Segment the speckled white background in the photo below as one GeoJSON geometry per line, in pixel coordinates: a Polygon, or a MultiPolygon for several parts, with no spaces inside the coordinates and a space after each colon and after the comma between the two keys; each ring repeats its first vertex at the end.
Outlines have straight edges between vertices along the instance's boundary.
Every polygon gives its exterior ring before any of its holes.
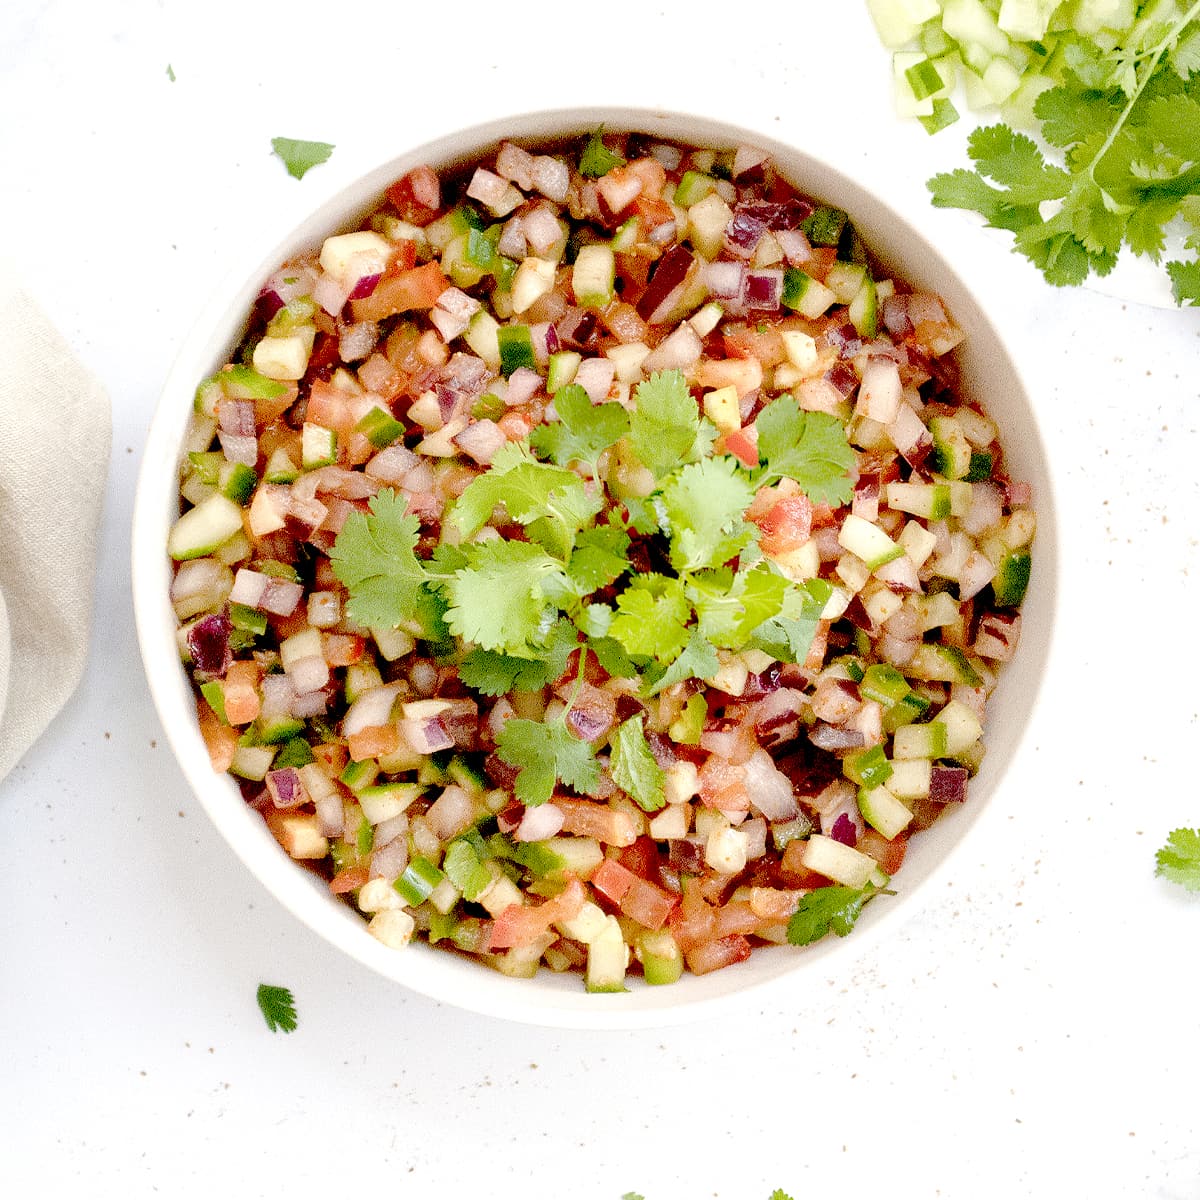
{"type": "Polygon", "coordinates": [[[891,114],[887,60],[858,1],[742,4],[734,12],[651,3],[414,6],[394,3],[180,3],[6,0],[0,20],[0,231],[26,285],[113,395],[115,448],[103,522],[94,655],[79,695],[0,789],[0,1193],[15,1196],[460,1196],[766,1200],[768,1194],[967,1200],[1197,1200],[1200,1190],[1195,1084],[1200,1067],[1200,903],[1153,877],[1153,852],[1173,826],[1200,823],[1195,757],[1200,318],[1087,291],[1055,292],[963,214],[930,209],[922,180],[961,163],[964,127],[931,138],[891,114]],[[128,525],[143,436],[172,355],[205,299],[246,246],[265,246],[334,188],[399,150],[480,118],[545,106],[625,103],[698,111],[806,145],[885,193],[954,254],[1009,340],[1040,410],[1057,473],[1063,535],[1063,619],[1035,725],[999,796],[948,878],[893,935],[841,969],[790,986],[733,1018],[631,1034],[544,1032],[441,1007],[371,976],[298,926],[236,862],[187,791],[162,738],[137,659],[128,585],[128,525]],[[333,160],[297,184],[268,152],[275,134],[336,142],[333,160]],[[293,988],[301,1026],[289,1037],[267,1033],[253,998],[261,979],[293,988]]]}

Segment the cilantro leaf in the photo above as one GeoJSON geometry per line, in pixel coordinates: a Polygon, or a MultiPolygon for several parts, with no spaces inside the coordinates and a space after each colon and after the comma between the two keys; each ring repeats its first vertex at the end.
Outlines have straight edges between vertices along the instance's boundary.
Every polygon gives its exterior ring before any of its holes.
{"type": "Polygon", "coordinates": [[[379,491],[370,501],[368,514],[357,511],[350,514],[336,538],[329,557],[335,574],[350,592],[346,611],[354,621],[370,628],[395,628],[413,619],[422,603],[421,594],[429,576],[414,551],[419,534],[419,518],[406,512],[406,501],[392,489],[379,491]]]}
{"type": "Polygon", "coordinates": [[[803,663],[806,659],[819,626],[822,612],[832,593],[832,588],[825,580],[815,579],[788,589],[784,597],[780,615],[765,621],[756,629],[749,643],[751,647],[762,650],[781,662],[803,663]]]}
{"type": "Polygon", "coordinates": [[[1171,832],[1165,845],[1156,852],[1156,874],[1193,892],[1200,892],[1200,829],[1179,828],[1171,832]]]}
{"type": "Polygon", "coordinates": [[[754,488],[732,457],[719,456],[687,465],[670,477],[662,490],[662,501],[671,540],[671,562],[679,571],[690,571],[728,561],[752,537],[752,530],[742,518],[754,497],[754,488]]]}
{"type": "Polygon", "coordinates": [[[540,425],[531,433],[530,441],[535,450],[564,467],[574,460],[594,465],[601,454],[630,430],[630,418],[623,406],[615,402],[593,404],[586,391],[578,384],[568,384],[554,394],[554,407],[560,419],[556,422],[540,425]]]}
{"type": "Polygon", "coordinates": [[[840,937],[848,935],[857,921],[866,902],[881,890],[871,885],[859,889],[843,885],[832,885],[812,890],[802,897],[788,922],[787,933],[788,942],[793,945],[809,945],[831,932],[840,937]]]}
{"type": "Polygon", "coordinates": [[[608,634],[620,643],[631,656],[656,659],[665,663],[674,659],[684,647],[689,637],[686,627],[692,611],[681,580],[656,574],[638,576],[617,598],[617,611],[610,624],[608,634]]]}
{"type": "Polygon", "coordinates": [[[568,553],[575,534],[598,511],[599,497],[590,497],[581,478],[570,470],[537,461],[525,449],[496,460],[487,472],[473,480],[457,499],[447,518],[449,524],[463,540],[470,538],[490,520],[495,509],[502,505],[513,520],[526,525],[545,520],[548,524],[541,532],[559,548],[565,546],[568,553]]]}
{"type": "Polygon", "coordinates": [[[701,427],[699,407],[691,394],[683,374],[679,370],[658,371],[636,386],[634,396],[637,405],[632,415],[629,443],[637,457],[654,475],[656,479],[661,479],[688,457],[698,437],[701,427]]]}
{"type": "Polygon", "coordinates": [[[606,146],[602,140],[603,126],[599,126],[590,138],[581,154],[579,164],[579,173],[585,177],[600,178],[611,170],[624,164],[624,159],[606,146]]]}
{"type": "Polygon", "coordinates": [[[535,806],[550,801],[557,780],[583,794],[593,794],[600,784],[600,767],[591,746],[573,735],[561,718],[547,722],[511,717],[503,726],[497,739],[497,749],[500,757],[511,766],[520,767],[514,789],[517,797],[523,804],[535,806]]]}
{"type": "MultiPolygon", "coordinates": [[[[645,694],[650,697],[675,684],[691,678],[709,679],[716,674],[720,666],[714,645],[696,628],[684,649],[652,683],[645,694]]],[[[653,678],[648,670],[647,680],[653,678]]]]}
{"type": "Polygon", "coordinates": [[[1172,291],[1177,304],[1200,307],[1200,262],[1194,261],[1187,262],[1175,260],[1166,264],[1166,269],[1172,283],[1172,291]]]}
{"type": "Polygon", "coordinates": [[[524,542],[496,539],[468,546],[469,566],[456,573],[442,586],[449,605],[445,618],[451,633],[484,648],[531,659],[539,655],[538,646],[548,631],[553,614],[547,591],[555,584],[567,586],[561,563],[539,546],[524,542]]]}
{"type": "Polygon", "coordinates": [[[620,642],[613,638],[605,636],[594,636],[589,638],[589,647],[595,655],[601,667],[613,678],[633,678],[638,675],[638,671],[620,642]]]}
{"type": "Polygon", "coordinates": [[[768,1200],[791,1200],[793,1199],[781,1189],[777,1188],[772,1193],[768,1200]]]}
{"type": "Polygon", "coordinates": [[[273,152],[284,162],[289,175],[300,180],[310,169],[327,161],[334,150],[334,145],[322,142],[276,137],[271,142],[273,152]]]}
{"type": "Polygon", "coordinates": [[[579,535],[567,568],[567,574],[581,597],[608,586],[615,582],[630,566],[627,556],[630,545],[629,536],[617,526],[605,525],[583,530],[579,535]]]}
{"type": "Polygon", "coordinates": [[[755,480],[756,487],[785,477],[794,479],[815,503],[844,504],[850,500],[853,488],[848,473],[858,458],[847,440],[844,424],[828,413],[802,411],[794,396],[785,393],[769,403],[761,412],[756,421],[759,454],[766,464],[758,470],[755,480]]]}
{"type": "Polygon", "coordinates": [[[790,582],[763,561],[752,568],[734,572],[727,568],[703,572],[690,578],[687,594],[695,606],[701,633],[717,646],[733,649],[740,648],[759,625],[780,613],[790,582]]]}
{"type": "Polygon", "coordinates": [[[467,686],[485,695],[500,696],[514,690],[536,691],[560,678],[566,669],[571,654],[579,644],[576,632],[568,620],[560,619],[552,627],[545,646],[539,648],[541,656],[534,658],[519,657],[475,646],[464,656],[458,667],[459,678],[467,686]]]}
{"type": "Polygon", "coordinates": [[[293,996],[290,990],[285,987],[265,984],[258,985],[256,996],[257,1002],[268,1027],[273,1032],[279,1031],[290,1032],[297,1028],[297,1015],[293,996]]]}
{"type": "Polygon", "coordinates": [[[665,774],[655,759],[644,734],[642,713],[622,722],[610,741],[612,778],[620,788],[633,798],[644,811],[653,812],[665,806],[665,774]]]}

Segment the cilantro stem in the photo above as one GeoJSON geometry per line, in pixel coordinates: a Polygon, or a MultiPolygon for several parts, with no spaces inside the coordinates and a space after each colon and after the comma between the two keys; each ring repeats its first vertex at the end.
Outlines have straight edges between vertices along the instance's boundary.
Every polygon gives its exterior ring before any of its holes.
{"type": "Polygon", "coordinates": [[[1143,91],[1155,73],[1162,57],[1184,28],[1200,14],[1200,0],[1196,0],[1186,14],[1179,18],[1150,53],[1149,67],[1139,73],[1137,86],[1100,148],[1088,164],[1087,177],[1109,200],[1113,199],[1105,188],[1100,188],[1093,172],[1112,146],[1136,105],[1143,91]]]}

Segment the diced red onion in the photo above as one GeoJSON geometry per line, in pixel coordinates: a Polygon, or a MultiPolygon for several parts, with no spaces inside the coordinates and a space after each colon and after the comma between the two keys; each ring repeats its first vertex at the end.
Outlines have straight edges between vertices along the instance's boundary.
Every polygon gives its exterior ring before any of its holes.
{"type": "Polygon", "coordinates": [[[514,835],[514,840],[521,842],[541,841],[556,835],[561,831],[565,818],[563,811],[550,801],[537,806],[526,808],[514,835]]]}
{"type": "Polygon", "coordinates": [[[466,190],[467,196],[478,201],[486,207],[493,208],[503,203],[508,193],[509,182],[501,176],[483,167],[479,167],[475,171],[466,190]]]}
{"type": "Polygon", "coordinates": [[[775,231],[775,236],[789,264],[795,266],[801,265],[809,260],[812,256],[812,247],[806,235],[800,229],[782,230],[775,231]]]}
{"type": "Polygon", "coordinates": [[[444,789],[439,797],[429,807],[426,816],[433,830],[440,840],[447,841],[467,829],[473,822],[475,814],[475,803],[469,793],[459,785],[451,784],[444,789]]]}
{"type": "Polygon", "coordinates": [[[282,617],[291,616],[303,599],[303,586],[298,583],[274,577],[268,577],[266,585],[256,607],[265,612],[282,617]]]}
{"type": "Polygon", "coordinates": [[[504,393],[504,401],[507,407],[519,407],[528,403],[541,390],[543,379],[536,371],[526,367],[518,367],[509,377],[507,386],[504,393]]]}
{"type": "Polygon", "coordinates": [[[313,288],[312,295],[313,300],[328,314],[335,317],[341,313],[349,297],[349,288],[329,273],[322,273],[313,288]]]}
{"type": "Polygon", "coordinates": [[[471,423],[459,434],[453,438],[454,443],[468,456],[481,465],[489,465],[497,452],[507,441],[504,431],[491,419],[481,419],[471,423]]]}
{"type": "Polygon", "coordinates": [[[963,767],[951,767],[935,765],[931,770],[929,799],[936,803],[960,803],[966,800],[968,770],[963,767]]]}
{"type": "Polygon", "coordinates": [[[348,326],[340,333],[338,346],[340,358],[346,362],[356,362],[366,358],[378,343],[380,332],[378,324],[373,321],[363,321],[348,326]]]}
{"type": "Polygon", "coordinates": [[[1009,505],[1013,507],[1024,507],[1032,504],[1032,485],[1027,481],[1010,481],[1007,486],[1007,496],[1009,505]]]}
{"type": "Polygon", "coordinates": [[[917,568],[912,559],[906,554],[876,569],[875,573],[876,577],[886,583],[895,590],[907,592],[918,592],[922,590],[917,568]]]}
{"type": "Polygon", "coordinates": [[[898,366],[894,361],[884,358],[870,358],[863,369],[859,391],[858,407],[861,413],[882,424],[887,425],[894,421],[901,411],[903,390],[898,366]]]}
{"type": "Polygon", "coordinates": [[[295,698],[295,692],[289,677],[281,673],[272,673],[264,676],[261,683],[262,701],[262,714],[264,718],[272,718],[290,714],[292,704],[295,698]]]}
{"type": "Polygon", "coordinates": [[[371,689],[357,697],[346,713],[342,723],[342,735],[348,738],[368,728],[374,728],[388,724],[394,702],[402,686],[396,682],[371,689]]]}
{"type": "Polygon", "coordinates": [[[408,814],[402,812],[379,823],[374,830],[374,845],[375,849],[381,849],[397,838],[403,839],[408,830],[409,824],[408,814]]]}
{"type": "Polygon", "coordinates": [[[643,189],[643,182],[638,176],[628,171],[615,170],[609,172],[596,182],[597,190],[606,207],[613,216],[619,216],[640,194],[643,189]]]}
{"type": "Polygon", "coordinates": [[[701,269],[701,279],[705,286],[713,297],[721,299],[738,297],[741,293],[746,268],[744,263],[736,260],[718,260],[705,263],[701,269]]]}
{"type": "Polygon", "coordinates": [[[213,595],[215,601],[219,592],[228,578],[228,568],[216,560],[208,557],[182,561],[179,565],[170,586],[170,597],[173,602],[208,594],[213,595]]]}
{"type": "Polygon", "coordinates": [[[767,161],[768,154],[759,148],[747,145],[739,145],[735,151],[732,172],[733,177],[737,178],[747,173],[767,161]]]}
{"type": "Polygon", "coordinates": [[[858,831],[850,815],[846,812],[840,812],[832,822],[826,833],[831,839],[851,847],[855,846],[858,836],[858,831]]]}
{"type": "Polygon", "coordinates": [[[481,306],[480,301],[455,287],[450,287],[442,292],[430,314],[430,319],[447,343],[465,331],[474,315],[481,306]]]}
{"type": "Polygon", "coordinates": [[[380,483],[399,486],[418,463],[418,456],[399,442],[382,450],[371,458],[364,467],[364,472],[371,479],[380,483]]]}
{"type": "Polygon", "coordinates": [[[987,556],[978,550],[971,550],[958,572],[959,596],[961,601],[970,600],[994,579],[996,567],[987,556]]]}
{"type": "Polygon", "coordinates": [[[996,661],[1008,661],[1012,656],[1019,641],[1021,617],[1019,613],[997,613],[988,613],[981,617],[973,649],[978,656],[996,661]]]}
{"type": "Polygon", "coordinates": [[[522,214],[521,230],[530,247],[539,255],[543,254],[560,241],[563,235],[561,227],[552,209],[543,205],[539,205],[522,214]]]}
{"type": "Polygon", "coordinates": [[[296,696],[291,705],[291,715],[297,718],[306,719],[320,715],[328,711],[329,697],[324,684],[320,689],[312,690],[296,696]]]}
{"type": "Polygon", "coordinates": [[[647,372],[676,369],[686,372],[699,361],[703,349],[700,337],[689,323],[685,322],[676,327],[668,337],[650,352],[644,361],[643,368],[647,372]]]}
{"type": "Polygon", "coordinates": [[[238,463],[252,467],[256,465],[258,457],[258,445],[257,438],[253,435],[232,434],[220,429],[217,434],[225,459],[231,463],[238,463]]]}
{"type": "Polygon", "coordinates": [[[372,877],[394,881],[407,868],[409,856],[407,837],[398,837],[391,840],[379,849],[372,852],[370,869],[372,877]]]}
{"type": "Polygon", "coordinates": [[[752,257],[757,246],[767,228],[766,223],[758,216],[740,205],[735,209],[724,231],[724,248],[739,258],[748,259],[752,257]]]}
{"type": "Polygon", "coordinates": [[[401,731],[408,743],[415,752],[421,754],[432,754],[442,750],[451,749],[455,744],[454,740],[439,717],[404,720],[401,724],[401,731]]]}
{"type": "Polygon", "coordinates": [[[343,802],[340,794],[335,792],[314,798],[314,807],[320,831],[325,837],[340,837],[344,830],[344,815],[343,802]]]}
{"type": "Polygon", "coordinates": [[[816,748],[832,752],[861,747],[866,743],[861,732],[836,725],[818,722],[809,730],[809,740],[816,748]]]}
{"type": "Polygon", "coordinates": [[[504,256],[521,262],[527,255],[527,243],[523,229],[523,222],[520,214],[515,214],[504,225],[496,246],[497,252],[504,256]]]}
{"type": "Polygon", "coordinates": [[[960,520],[961,527],[969,534],[976,537],[999,524],[1003,516],[1003,507],[1004,493],[998,485],[991,482],[977,482],[972,485],[972,498],[969,510],[960,520]]]}
{"type": "Polygon", "coordinates": [[[650,147],[650,153],[664,168],[668,173],[677,169],[682,161],[682,151],[680,147],[667,143],[657,143],[650,147]]]}
{"type": "Polygon", "coordinates": [[[583,358],[576,372],[574,382],[583,388],[595,405],[606,400],[615,374],[615,364],[606,357],[583,358]]]}
{"type": "Polygon", "coordinates": [[[295,808],[307,802],[309,797],[296,769],[291,767],[268,771],[264,781],[275,807],[279,809],[295,808]]]}
{"type": "Polygon", "coordinates": [[[747,309],[767,311],[776,311],[780,308],[783,285],[783,270],[776,268],[746,271],[743,296],[747,309]]]}
{"type": "Polygon", "coordinates": [[[764,749],[757,749],[745,763],[745,786],[749,793],[752,808],[768,820],[773,821],[791,820],[798,812],[790,780],[776,766],[769,754],[764,749]]]}
{"type": "Polygon", "coordinates": [[[533,188],[535,158],[531,153],[523,148],[507,141],[502,143],[497,155],[496,168],[498,174],[525,192],[533,188]]]}
{"type": "Polygon", "coordinates": [[[218,428],[228,434],[252,436],[256,433],[255,408],[253,400],[233,399],[221,399],[217,405],[218,428]]]}
{"type": "Polygon", "coordinates": [[[232,659],[229,643],[231,628],[229,620],[221,613],[202,618],[190,626],[186,637],[189,653],[196,670],[208,675],[219,675],[224,673],[232,659]]]}
{"type": "Polygon", "coordinates": [[[349,291],[348,299],[353,300],[369,297],[374,291],[383,275],[383,271],[372,269],[358,277],[349,291]]]}

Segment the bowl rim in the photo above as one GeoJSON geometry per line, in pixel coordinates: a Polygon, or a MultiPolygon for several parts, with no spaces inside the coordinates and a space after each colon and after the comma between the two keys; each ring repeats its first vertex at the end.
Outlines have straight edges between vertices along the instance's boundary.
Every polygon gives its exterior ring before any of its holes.
{"type": "MultiPolygon", "coordinates": [[[[247,270],[250,254],[240,255],[198,312],[167,373],[144,444],[133,506],[131,561],[135,623],[143,668],[164,733],[192,791],[241,863],[286,910],[338,950],[383,976],[431,999],[475,1013],[531,1025],[585,1029],[629,1029],[680,1024],[723,1014],[815,979],[825,980],[825,965],[855,962],[898,924],[915,915],[979,828],[1018,753],[1035,725],[1057,613],[1059,563],[1054,488],[1049,459],[1030,394],[1002,336],[955,269],[921,228],[841,167],[753,128],[676,110],[606,106],[529,110],[448,132],[391,156],[349,182],[337,181],[316,205],[247,270]],[[1012,406],[1029,414],[1029,426],[1019,431],[1028,461],[1041,468],[1036,497],[1038,528],[1030,596],[1038,599],[1039,627],[1017,653],[1023,663],[1039,648],[1042,657],[1022,695],[1020,724],[1005,729],[1005,756],[985,794],[937,823],[955,825],[954,838],[907,887],[903,871],[897,877],[901,894],[894,903],[870,905],[849,939],[825,939],[799,953],[786,947],[755,950],[753,978],[744,963],[706,977],[687,976],[674,986],[603,995],[506,978],[472,961],[419,944],[399,953],[374,940],[360,916],[333,898],[275,844],[258,814],[242,803],[230,778],[213,772],[193,715],[191,683],[177,657],[174,617],[166,593],[171,567],[164,546],[178,492],[179,447],[196,385],[233,348],[245,328],[245,315],[262,282],[287,257],[340,229],[350,228],[377,204],[386,185],[419,162],[441,167],[470,159],[505,136],[529,143],[587,133],[601,126],[608,130],[638,130],[678,142],[731,146],[748,143],[789,164],[783,173],[826,201],[852,195],[851,217],[862,223],[864,209],[895,227],[907,278],[932,273],[953,282],[965,300],[975,334],[983,330],[1016,396],[1012,406]],[[821,178],[822,187],[810,187],[800,176],[821,178]],[[922,265],[916,273],[907,260],[919,253],[922,265]]],[[[880,253],[886,263],[893,249],[888,237],[880,253]]],[[[954,304],[955,319],[969,314],[954,304]]],[[[880,238],[866,238],[874,252],[880,238]]]]}

